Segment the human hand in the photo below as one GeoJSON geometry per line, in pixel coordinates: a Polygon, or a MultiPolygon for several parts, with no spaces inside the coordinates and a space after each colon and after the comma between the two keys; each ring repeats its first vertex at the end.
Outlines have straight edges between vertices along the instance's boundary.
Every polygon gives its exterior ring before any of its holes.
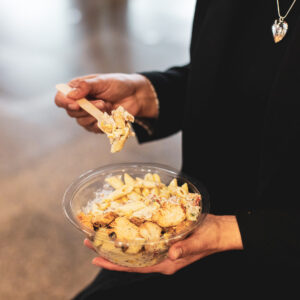
{"type": "MultiPolygon", "coordinates": [[[[210,214],[209,213],[201,226],[190,236],[186,239],[178,242],[171,246],[168,253],[168,258],[155,265],[147,267],[125,267],[114,264],[101,257],[97,257],[92,260],[94,265],[107,269],[117,271],[145,273],[161,273],[167,275],[171,275],[188,265],[209,255],[219,252],[230,250],[242,250],[243,246],[239,229],[235,216],[218,216],[210,214]]],[[[94,249],[92,243],[87,239],[83,242],[89,249],[94,249]]]]}
{"type": "Polygon", "coordinates": [[[68,85],[74,89],[68,95],[58,92],[55,97],[55,101],[56,105],[65,109],[70,117],[76,118],[78,124],[82,126],[89,131],[98,133],[102,131],[97,127],[97,120],[80,108],[76,101],[77,100],[83,98],[87,98],[98,108],[103,111],[110,113],[111,110],[116,109],[120,104],[126,110],[134,116],[153,118],[158,115],[158,111],[156,95],[149,81],[143,75],[136,74],[109,73],[111,74],[98,74],[85,76],[76,78],[70,81],[68,85]]]}

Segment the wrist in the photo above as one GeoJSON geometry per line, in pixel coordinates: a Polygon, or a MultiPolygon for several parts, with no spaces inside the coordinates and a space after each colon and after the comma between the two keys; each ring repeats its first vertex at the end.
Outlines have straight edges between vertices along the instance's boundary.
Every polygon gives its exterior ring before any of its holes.
{"type": "Polygon", "coordinates": [[[217,219],[216,219],[220,229],[220,233],[219,246],[220,251],[233,250],[241,250],[243,249],[243,245],[241,236],[237,220],[235,216],[233,215],[226,215],[222,216],[216,216],[217,219]]]}
{"type": "Polygon", "coordinates": [[[159,103],[157,95],[154,88],[149,80],[145,76],[138,74],[133,74],[135,82],[136,82],[136,101],[137,101],[140,108],[137,117],[153,118],[157,118],[159,113],[159,103]]]}

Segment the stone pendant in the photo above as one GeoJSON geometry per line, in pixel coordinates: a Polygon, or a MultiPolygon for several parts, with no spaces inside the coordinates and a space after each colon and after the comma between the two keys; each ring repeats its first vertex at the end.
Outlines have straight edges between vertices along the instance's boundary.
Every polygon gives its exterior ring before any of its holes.
{"type": "Polygon", "coordinates": [[[281,20],[275,20],[274,24],[272,26],[272,31],[274,39],[274,42],[277,43],[283,39],[286,34],[288,29],[288,25],[285,21],[281,20]]]}

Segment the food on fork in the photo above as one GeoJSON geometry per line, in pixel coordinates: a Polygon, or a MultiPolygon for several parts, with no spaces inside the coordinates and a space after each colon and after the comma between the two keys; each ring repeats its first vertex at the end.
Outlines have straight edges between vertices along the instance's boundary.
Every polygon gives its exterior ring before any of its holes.
{"type": "MultiPolygon", "coordinates": [[[[119,152],[123,148],[125,143],[129,136],[135,136],[135,134],[132,130],[131,125],[134,121],[134,116],[128,112],[121,106],[111,112],[111,116],[105,112],[104,113],[89,101],[85,97],[76,101],[80,107],[94,117],[97,121],[97,126],[106,134],[109,139],[111,146],[111,153],[119,152]]],[[[57,84],[56,86],[57,90],[66,95],[73,89],[68,84],[57,84]]]]}
{"type": "Polygon", "coordinates": [[[134,122],[134,116],[127,112],[121,105],[117,109],[112,111],[108,117],[106,121],[101,121],[99,125],[100,129],[105,133],[109,139],[111,146],[111,153],[119,152],[123,148],[126,141],[130,136],[135,136],[135,133],[132,131],[130,123],[134,122]]]}

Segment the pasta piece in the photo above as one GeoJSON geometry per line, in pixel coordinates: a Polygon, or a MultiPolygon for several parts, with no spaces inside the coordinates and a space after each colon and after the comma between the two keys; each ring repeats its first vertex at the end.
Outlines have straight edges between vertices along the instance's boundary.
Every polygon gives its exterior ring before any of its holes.
{"type": "Polygon", "coordinates": [[[126,196],[122,196],[121,199],[120,199],[122,203],[126,203],[128,201],[128,197],[126,196]]]}
{"type": "Polygon", "coordinates": [[[142,179],[138,177],[136,179],[136,187],[152,188],[156,187],[158,184],[156,182],[143,179],[142,179]]]}
{"type": "Polygon", "coordinates": [[[122,187],[117,189],[107,196],[103,201],[112,201],[127,195],[128,194],[133,190],[133,186],[131,186],[123,185],[122,187]]]}
{"type": "Polygon", "coordinates": [[[187,183],[184,183],[181,187],[186,193],[187,194],[189,192],[187,183]]]}
{"type": "Polygon", "coordinates": [[[96,232],[93,243],[93,245],[97,247],[101,246],[104,242],[105,241],[107,241],[109,239],[108,234],[109,234],[109,230],[105,228],[99,228],[96,232]]]}
{"type": "Polygon", "coordinates": [[[144,180],[149,181],[154,181],[153,176],[151,173],[147,173],[146,175],[145,173],[144,180]]]}
{"type": "Polygon", "coordinates": [[[159,175],[155,173],[153,175],[153,180],[157,183],[161,183],[161,180],[159,175]]]}
{"type": "Polygon", "coordinates": [[[107,200],[106,202],[98,203],[96,204],[100,210],[104,211],[105,210],[110,206],[110,204],[107,200]]]}
{"type": "Polygon", "coordinates": [[[167,199],[170,197],[170,192],[168,188],[164,187],[161,189],[160,190],[160,197],[167,199]]]}
{"type": "Polygon", "coordinates": [[[140,210],[145,208],[146,206],[146,204],[142,201],[131,201],[133,202],[128,202],[124,204],[116,209],[116,213],[120,216],[122,216],[131,217],[133,213],[140,210]]]}
{"type": "Polygon", "coordinates": [[[187,192],[181,187],[176,187],[178,188],[174,188],[172,194],[180,198],[185,198],[187,194],[187,192]]]}
{"type": "Polygon", "coordinates": [[[134,190],[137,194],[142,195],[141,190],[140,188],[136,187],[135,186],[134,190]]]}
{"type": "Polygon", "coordinates": [[[111,116],[108,116],[109,122],[106,124],[101,124],[103,128],[102,130],[106,133],[110,141],[111,147],[111,152],[114,153],[119,151],[123,148],[124,144],[129,136],[133,136],[135,135],[131,128],[130,122],[134,122],[134,117],[130,114],[120,105],[117,109],[112,111],[111,116]]]}
{"type": "Polygon", "coordinates": [[[115,246],[115,244],[111,241],[107,241],[103,243],[101,247],[101,251],[105,253],[108,253],[109,255],[114,254],[118,255],[122,255],[123,253],[122,249],[115,246]]]}
{"type": "Polygon", "coordinates": [[[124,128],[126,126],[125,121],[124,115],[124,111],[121,110],[123,109],[115,109],[117,110],[112,111],[112,116],[114,120],[117,127],[120,128],[124,128]]]}
{"type": "Polygon", "coordinates": [[[148,188],[144,188],[142,191],[142,195],[145,197],[149,195],[150,193],[149,189],[148,188]]]}
{"type": "MultiPolygon", "coordinates": [[[[99,125],[99,126],[104,133],[108,134],[112,134],[113,130],[113,124],[109,122],[103,121],[101,121],[99,125]]],[[[109,116],[108,117],[109,119],[109,116]]]]}
{"type": "Polygon", "coordinates": [[[118,152],[123,148],[126,141],[129,136],[130,132],[130,130],[129,128],[125,128],[122,130],[116,130],[116,135],[115,137],[111,139],[111,152],[113,153],[118,152]]]}
{"type": "Polygon", "coordinates": [[[140,195],[134,191],[132,191],[132,192],[128,194],[128,199],[136,201],[141,201],[142,199],[141,195],[140,195]]]}
{"type": "Polygon", "coordinates": [[[130,174],[125,173],[124,176],[124,181],[126,185],[134,186],[136,182],[134,178],[129,175],[130,174]]]}
{"type": "Polygon", "coordinates": [[[150,192],[152,194],[158,196],[159,194],[159,188],[157,187],[153,188],[152,188],[150,192]]]}
{"type": "Polygon", "coordinates": [[[105,178],[105,181],[115,189],[117,189],[121,188],[124,184],[122,180],[117,176],[113,176],[111,177],[105,178]]]}
{"type": "Polygon", "coordinates": [[[168,187],[178,187],[177,179],[175,178],[169,183],[168,187]]]}

